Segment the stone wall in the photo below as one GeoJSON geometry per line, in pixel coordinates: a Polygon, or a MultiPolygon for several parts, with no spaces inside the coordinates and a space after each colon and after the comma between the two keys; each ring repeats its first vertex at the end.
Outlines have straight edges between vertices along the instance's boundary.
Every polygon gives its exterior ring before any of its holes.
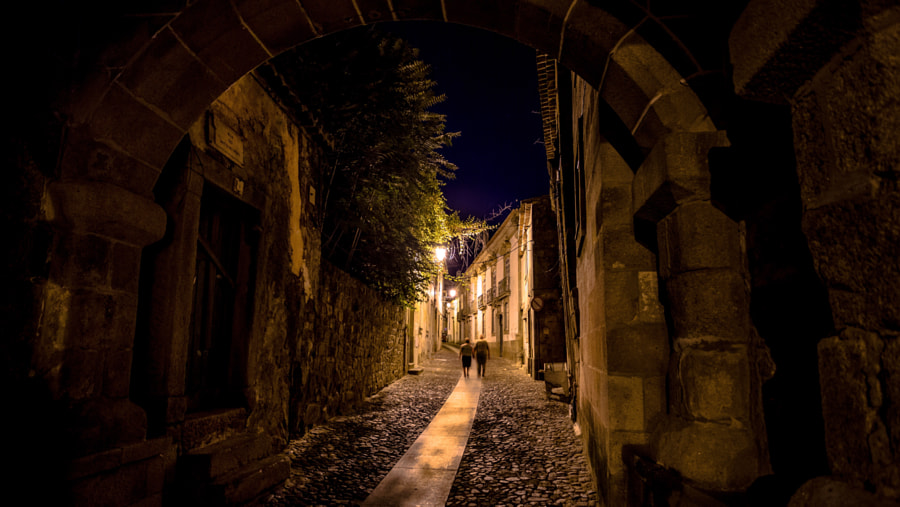
{"type": "Polygon", "coordinates": [[[632,170],[600,133],[597,93],[582,80],[575,79],[575,115],[580,111],[581,137],[575,139],[583,154],[585,209],[579,226],[584,235],[577,260],[577,282],[579,298],[579,344],[578,412],[587,450],[600,490],[610,505],[624,504],[627,497],[627,455],[647,454],[653,430],[657,429],[666,411],[666,376],[669,360],[669,340],[658,294],[655,254],[635,239],[632,214],[632,170]]]}
{"type": "MultiPolygon", "coordinates": [[[[230,87],[189,130],[189,142],[170,159],[155,189],[159,203],[168,213],[170,231],[164,240],[148,248],[143,257],[141,313],[136,340],[136,357],[139,367],[134,376],[132,397],[142,404],[153,419],[179,442],[182,424],[211,408],[247,408],[246,429],[266,433],[274,440],[273,450],[287,444],[284,416],[289,397],[288,323],[294,308],[311,296],[316,284],[319,242],[316,228],[318,208],[308,196],[317,188],[322,149],[313,139],[313,132],[306,130],[268,94],[263,83],[250,74],[230,87]],[[191,386],[185,384],[191,365],[189,348],[195,322],[200,316],[191,314],[201,274],[195,272],[195,265],[209,247],[198,243],[198,226],[207,194],[217,192],[226,200],[225,209],[242,209],[249,218],[247,248],[253,250],[247,285],[247,321],[244,332],[232,339],[228,389],[234,392],[229,402],[191,408],[191,386]],[[214,141],[213,129],[233,131],[231,149],[240,148],[240,155],[228,154],[228,147],[214,141]]],[[[229,436],[227,431],[217,438],[211,428],[204,444],[229,436]]]]}
{"type": "MultiPolygon", "coordinates": [[[[22,319],[3,319],[4,336],[20,336],[0,349],[7,368],[4,389],[15,406],[28,407],[14,425],[23,445],[12,447],[9,457],[19,464],[20,482],[45,503],[84,505],[176,502],[188,497],[201,504],[216,498],[238,503],[288,477],[289,461],[283,452],[291,431],[353,409],[361,400],[404,374],[404,311],[380,301],[373,291],[333,267],[321,264],[318,226],[321,201],[319,173],[327,144],[321,134],[278,104],[260,78],[252,73],[235,83],[194,122],[154,181],[128,180],[131,186],[151,185],[142,195],[95,179],[97,174],[81,180],[58,177],[43,160],[32,157],[24,142],[13,154],[23,162],[22,178],[3,210],[15,240],[5,281],[34,297],[3,300],[4,315],[19,315],[22,319]],[[205,262],[208,284],[229,282],[247,315],[233,322],[226,371],[206,400],[196,394],[207,378],[194,376],[195,385],[190,385],[192,362],[214,350],[195,343],[199,318],[194,311],[202,279],[197,267],[205,262]],[[220,252],[212,252],[200,231],[205,211],[218,205],[223,224],[239,215],[243,221],[239,250],[251,259],[240,276],[220,265],[231,261],[220,252]],[[215,473],[201,465],[221,453],[237,456],[227,473],[243,468],[254,470],[253,484],[222,491],[225,469],[215,473]],[[216,140],[214,128],[229,138],[216,140]]],[[[208,321],[228,321],[237,313],[225,309],[208,321]]]]}
{"type": "MultiPolygon", "coordinates": [[[[212,108],[212,113],[234,116],[244,137],[244,167],[233,167],[224,176],[213,169],[217,161],[200,159],[204,178],[217,179],[217,185],[226,186],[232,181],[222,177],[236,177],[245,180],[245,201],[254,199],[261,212],[261,233],[258,248],[253,315],[254,323],[245,354],[247,363],[245,398],[249,413],[246,425],[273,437],[276,449],[286,444],[289,433],[300,434],[308,427],[322,422],[328,417],[352,412],[365,398],[405,374],[405,325],[403,309],[381,300],[376,292],[321,258],[318,225],[321,211],[320,172],[326,142],[315,130],[299,126],[299,119],[283,112],[266,90],[266,83],[250,75],[232,86],[212,108]]],[[[209,156],[219,155],[206,144],[202,121],[195,126],[193,137],[209,156]]]]}
{"type": "MultiPolygon", "coordinates": [[[[321,218],[321,169],[328,140],[294,112],[284,109],[268,90],[269,82],[252,74],[234,84],[190,131],[194,147],[185,164],[205,182],[202,193],[212,184],[259,212],[254,274],[251,278],[252,320],[244,343],[232,343],[232,363],[241,397],[239,405],[247,414],[233,416],[230,423],[220,423],[222,416],[187,415],[184,427],[197,428],[198,435],[191,439],[180,438],[182,450],[221,441],[220,446],[239,446],[246,435],[260,435],[257,446],[269,445],[269,455],[282,452],[291,433],[297,434],[331,416],[349,413],[369,396],[406,373],[403,360],[405,342],[403,310],[385,302],[360,282],[321,259],[319,225],[321,218]],[[233,128],[240,135],[243,164],[236,164],[228,146],[214,145],[210,128],[233,128]]],[[[194,261],[183,256],[180,265],[169,266],[170,272],[191,267],[194,261]]],[[[190,291],[184,291],[182,301],[169,303],[185,308],[190,291]]],[[[181,428],[177,420],[168,422],[169,428],[181,428]]],[[[170,431],[178,442],[180,434],[170,431]]]]}
{"type": "Polygon", "coordinates": [[[301,435],[308,427],[322,422],[328,417],[351,413],[363,400],[405,374],[405,309],[383,301],[376,292],[328,262],[322,262],[319,294],[314,305],[306,314],[307,321],[299,323],[292,368],[290,428],[301,435]]]}

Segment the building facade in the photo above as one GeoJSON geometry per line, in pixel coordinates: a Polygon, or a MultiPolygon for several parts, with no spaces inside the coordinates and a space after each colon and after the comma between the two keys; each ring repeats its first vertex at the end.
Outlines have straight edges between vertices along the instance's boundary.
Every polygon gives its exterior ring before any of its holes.
{"type": "MultiPolygon", "coordinates": [[[[555,217],[550,206],[549,196],[522,200],[519,209],[512,210],[465,271],[454,308],[460,323],[460,338],[475,341],[482,335],[488,343],[494,356],[508,358],[524,366],[534,379],[542,379],[545,366],[564,372],[567,360],[560,297],[555,217]]],[[[556,381],[562,386],[568,382],[556,381]]]]}
{"type": "Polygon", "coordinates": [[[443,270],[438,274],[434,276],[429,281],[424,299],[415,303],[413,308],[407,309],[407,328],[412,346],[409,357],[409,368],[415,372],[420,371],[418,365],[435,354],[440,349],[445,336],[447,308],[444,287],[443,270]]]}

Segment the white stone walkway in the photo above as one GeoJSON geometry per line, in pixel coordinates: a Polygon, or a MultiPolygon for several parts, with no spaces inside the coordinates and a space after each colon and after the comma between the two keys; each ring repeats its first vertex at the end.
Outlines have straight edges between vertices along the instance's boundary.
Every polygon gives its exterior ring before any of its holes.
{"type": "Polygon", "coordinates": [[[447,500],[472,428],[482,384],[475,374],[473,364],[473,373],[469,378],[461,377],[453,392],[428,426],[405,454],[365,501],[363,506],[444,506],[447,500]]]}

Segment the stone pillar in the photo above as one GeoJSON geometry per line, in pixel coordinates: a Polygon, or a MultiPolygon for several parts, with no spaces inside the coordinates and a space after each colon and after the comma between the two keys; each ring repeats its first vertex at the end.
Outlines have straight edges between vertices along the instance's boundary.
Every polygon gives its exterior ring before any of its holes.
{"type": "MultiPolygon", "coordinates": [[[[900,165],[900,58],[900,9],[895,2],[868,1],[838,2],[815,1],[792,3],[788,10],[777,0],[754,0],[748,5],[729,36],[736,92],[748,98],[792,105],[794,142],[803,211],[802,225],[817,271],[827,290],[835,328],[834,335],[819,342],[819,371],[828,460],[835,478],[852,484],[846,502],[868,499],[866,489],[892,499],[900,498],[900,319],[900,189],[897,182],[900,165]]],[[[810,481],[798,494],[795,505],[806,505],[808,489],[829,491],[829,481],[810,481]]]]}
{"type": "Polygon", "coordinates": [[[852,42],[792,97],[797,165],[803,208],[802,224],[817,271],[827,287],[836,335],[819,342],[819,368],[827,451],[832,472],[859,486],[896,500],[900,494],[900,288],[900,112],[900,12],[895,12],[892,19],[884,19],[884,26],[852,42]]]}
{"type": "Polygon", "coordinates": [[[678,471],[685,479],[701,488],[718,491],[743,490],[768,469],[768,460],[763,450],[765,432],[760,415],[759,377],[755,365],[755,342],[749,315],[749,296],[745,276],[742,236],[739,226],[712,205],[710,199],[707,155],[710,148],[728,145],[722,132],[672,133],[658,143],[636,174],[633,184],[635,220],[656,224],[659,273],[670,323],[672,347],[669,366],[668,418],[652,438],[657,461],[678,471]]]}
{"type": "Polygon", "coordinates": [[[33,368],[45,380],[53,397],[70,405],[70,418],[64,424],[70,434],[71,453],[81,456],[145,439],[147,418],[140,408],[129,401],[129,392],[140,261],[142,247],[162,237],[166,223],[165,213],[150,200],[110,183],[66,180],[53,183],[47,189],[45,203],[46,217],[58,230],[49,262],[51,267],[44,299],[43,322],[32,362],[33,368]]]}
{"type": "Polygon", "coordinates": [[[593,424],[582,427],[591,445],[599,447],[605,459],[592,465],[598,476],[598,482],[606,505],[628,505],[628,468],[633,454],[646,455],[652,431],[666,413],[665,390],[669,351],[669,339],[662,309],[659,300],[657,260],[653,252],[636,241],[631,210],[633,171],[612,145],[602,140],[586,148],[586,167],[594,169],[586,173],[586,237],[580,259],[598,259],[578,263],[579,290],[587,301],[581,314],[583,362],[585,366],[584,384],[601,385],[600,399],[579,400],[597,413],[593,424]]]}

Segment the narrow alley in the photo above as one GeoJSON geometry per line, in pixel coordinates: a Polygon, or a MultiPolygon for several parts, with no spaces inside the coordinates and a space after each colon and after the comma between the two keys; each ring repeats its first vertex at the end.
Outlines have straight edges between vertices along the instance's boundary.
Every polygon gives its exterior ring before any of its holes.
{"type": "Polygon", "coordinates": [[[900,28],[899,0],[601,0],[162,0],[95,2],[53,0],[6,3],[8,96],[1,205],[6,262],[0,271],[0,389],[7,428],[4,503],[84,507],[386,505],[384,483],[402,491],[441,491],[440,505],[602,505],[606,507],[896,507],[900,502],[900,28]],[[463,377],[451,346],[483,338],[491,355],[485,379],[463,377]],[[502,213],[469,217],[442,192],[457,168],[477,180],[464,195],[502,213]],[[536,189],[507,202],[481,193],[527,179],[528,170],[507,153],[529,153],[536,189]],[[499,70],[517,61],[516,79],[500,88],[484,69],[499,70]],[[507,118],[491,90],[509,97],[531,95],[507,118]],[[441,150],[459,147],[477,138],[471,165],[441,150]],[[428,69],[444,71],[466,91],[455,96],[428,69]],[[491,127],[481,137],[467,126],[498,118],[515,128],[491,127]],[[420,48],[390,31],[394,27],[432,40],[420,48]],[[462,115],[454,100],[475,112],[458,129],[448,118],[462,115]],[[496,51],[506,46],[524,51],[521,60],[496,51]],[[440,489],[415,478],[440,477],[440,489]]]}
{"type": "Polygon", "coordinates": [[[546,399],[544,382],[534,381],[512,362],[503,358],[493,358],[488,362],[486,376],[481,380],[473,374],[468,380],[462,378],[455,352],[444,347],[431,359],[425,362],[423,374],[405,376],[369,399],[356,415],[333,418],[290,443],[291,477],[282,487],[263,499],[263,505],[356,505],[364,502],[428,425],[459,382],[482,383],[475,420],[452,487],[446,502],[447,506],[542,505],[586,506],[599,504],[590,478],[579,437],[575,435],[566,404],[546,399]]]}

